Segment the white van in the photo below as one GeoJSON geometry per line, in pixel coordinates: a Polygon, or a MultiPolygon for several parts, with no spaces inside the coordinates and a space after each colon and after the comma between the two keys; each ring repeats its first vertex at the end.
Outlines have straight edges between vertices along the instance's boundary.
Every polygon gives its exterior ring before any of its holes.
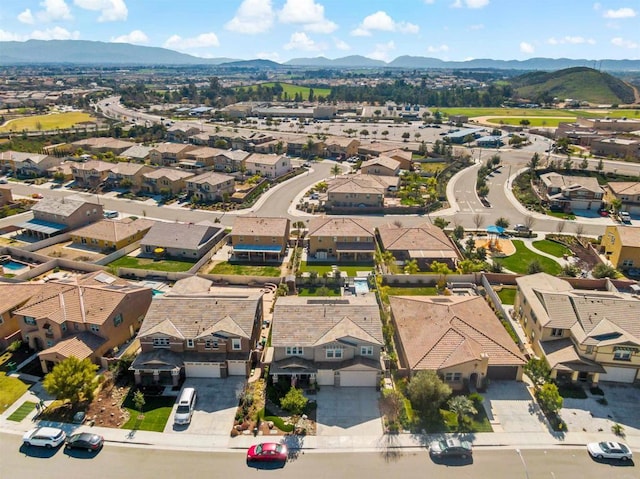
{"type": "Polygon", "coordinates": [[[190,423],[196,402],[197,396],[195,388],[184,388],[179,399],[177,409],[175,414],[174,423],[177,425],[184,425],[190,423]]]}

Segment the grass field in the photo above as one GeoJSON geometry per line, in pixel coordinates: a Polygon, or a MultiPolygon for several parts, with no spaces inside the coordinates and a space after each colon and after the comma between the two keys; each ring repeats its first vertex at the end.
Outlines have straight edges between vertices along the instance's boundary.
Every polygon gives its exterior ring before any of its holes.
{"type": "Polygon", "coordinates": [[[67,112],[63,113],[33,116],[11,120],[0,127],[0,132],[7,132],[11,131],[20,132],[24,130],[36,131],[40,130],[42,131],[69,128],[79,123],[91,121],[94,119],[89,114],[82,112],[67,112]]]}
{"type": "Polygon", "coordinates": [[[562,122],[571,122],[576,120],[576,117],[552,118],[537,118],[515,117],[508,117],[504,118],[487,118],[486,121],[496,125],[511,125],[520,126],[522,120],[527,119],[529,122],[529,127],[557,127],[562,122]]]}
{"type": "Polygon", "coordinates": [[[279,277],[281,276],[281,268],[274,266],[258,266],[239,264],[232,264],[227,262],[217,263],[207,274],[245,275],[248,276],[256,276],[279,277]]]}
{"type": "Polygon", "coordinates": [[[503,266],[505,268],[515,273],[522,274],[527,274],[529,265],[532,261],[537,260],[541,266],[543,271],[549,274],[556,276],[562,272],[561,266],[555,261],[549,258],[537,254],[525,247],[523,241],[519,240],[513,240],[512,242],[517,252],[508,257],[497,259],[503,266]]]}
{"type": "Polygon", "coordinates": [[[557,109],[499,108],[440,108],[433,111],[438,110],[449,115],[465,115],[470,117],[489,116],[522,117],[562,117],[593,116],[595,115],[584,111],[557,109]]]}
{"type": "Polygon", "coordinates": [[[30,401],[26,401],[11,414],[7,419],[11,421],[20,422],[25,419],[28,414],[35,409],[37,403],[30,401]]]}
{"type": "Polygon", "coordinates": [[[541,251],[559,258],[563,257],[563,255],[571,255],[571,250],[563,245],[553,241],[545,240],[535,241],[532,243],[533,247],[541,251]]]}
{"type": "Polygon", "coordinates": [[[514,303],[517,290],[514,288],[503,288],[499,291],[497,293],[502,303],[508,305],[513,305],[514,303]]]}
{"type": "Polygon", "coordinates": [[[171,412],[175,399],[174,397],[161,396],[157,397],[153,396],[145,396],[145,404],[143,408],[143,418],[138,419],[139,413],[135,408],[133,401],[133,394],[129,393],[122,406],[130,412],[130,419],[121,427],[124,429],[141,430],[159,432],[163,432],[171,412]]]}
{"type": "Polygon", "coordinates": [[[438,296],[437,287],[390,287],[386,293],[390,296],[438,296]]]}
{"type": "Polygon", "coordinates": [[[183,272],[188,271],[195,263],[186,261],[166,260],[162,260],[156,261],[152,259],[124,256],[109,264],[108,267],[114,270],[119,267],[153,270],[154,271],[183,272]]]}
{"type": "Polygon", "coordinates": [[[18,379],[13,377],[8,377],[4,372],[0,372],[0,413],[3,413],[7,409],[19,398],[27,391],[28,387],[27,385],[18,379]]]}
{"type": "MultiPolygon", "coordinates": [[[[309,95],[310,88],[303,86],[286,83],[279,83],[283,88],[284,93],[288,95],[289,98],[293,98],[298,93],[306,100],[309,95]]],[[[315,97],[322,96],[327,97],[331,92],[331,88],[313,88],[315,97]]],[[[271,88],[276,84],[273,82],[268,82],[264,83],[261,83],[262,86],[271,88]]],[[[236,87],[236,89],[243,88],[248,91],[253,89],[255,85],[240,87],[236,87]]]]}

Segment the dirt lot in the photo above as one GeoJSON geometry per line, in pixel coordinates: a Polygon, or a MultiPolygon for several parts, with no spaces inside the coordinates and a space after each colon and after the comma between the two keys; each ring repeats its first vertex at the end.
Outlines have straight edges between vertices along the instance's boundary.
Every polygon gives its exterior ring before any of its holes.
{"type": "Polygon", "coordinates": [[[72,243],[69,241],[67,242],[55,244],[37,251],[38,253],[53,257],[65,258],[78,261],[95,261],[105,256],[104,255],[95,250],[78,245],[70,246],[72,243]]]}

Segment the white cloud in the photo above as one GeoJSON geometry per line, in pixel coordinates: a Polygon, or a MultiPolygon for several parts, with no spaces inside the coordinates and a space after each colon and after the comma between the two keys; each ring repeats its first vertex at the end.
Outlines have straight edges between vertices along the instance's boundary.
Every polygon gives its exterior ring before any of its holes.
{"type": "Polygon", "coordinates": [[[639,44],[630,40],[626,40],[620,37],[616,37],[611,39],[611,43],[615,46],[624,48],[633,49],[639,48],[640,46],[639,44]]]}
{"type": "Polygon", "coordinates": [[[30,9],[27,8],[27,9],[19,14],[17,18],[21,23],[30,24],[34,24],[35,22],[34,18],[30,9]]]}
{"type": "Polygon", "coordinates": [[[290,42],[284,45],[284,49],[289,50],[318,51],[324,49],[323,45],[317,43],[309,37],[303,32],[294,32],[291,36],[289,41],[290,42]]]}
{"type": "Polygon", "coordinates": [[[256,34],[266,32],[272,27],[274,18],[274,13],[271,0],[243,0],[235,15],[225,26],[226,30],[247,34],[256,34]]]}
{"type": "Polygon", "coordinates": [[[390,60],[389,55],[396,48],[394,41],[388,41],[390,42],[375,45],[375,50],[366,56],[373,59],[377,60],[388,61],[390,60]]]}
{"type": "Polygon", "coordinates": [[[471,9],[478,9],[483,8],[489,4],[489,0],[457,0],[450,6],[453,8],[461,8],[465,7],[471,9]]]}
{"type": "Polygon", "coordinates": [[[80,33],[77,31],[70,32],[64,28],[56,26],[56,27],[50,29],[44,30],[36,30],[30,33],[29,36],[30,39],[43,40],[76,40],[80,38],[80,33]]]}
{"type": "Polygon", "coordinates": [[[344,41],[340,39],[334,38],[334,43],[335,47],[339,50],[346,51],[351,49],[350,45],[348,44],[344,41]]]}
{"type": "Polygon", "coordinates": [[[74,4],[83,9],[94,11],[101,11],[98,20],[100,22],[123,21],[127,19],[128,13],[128,9],[124,1],[125,0],[74,0],[74,4]]]}
{"type": "Polygon", "coordinates": [[[366,17],[358,27],[351,32],[351,35],[356,36],[370,36],[373,31],[379,31],[396,32],[414,34],[419,32],[419,28],[417,25],[407,22],[395,22],[385,11],[379,11],[366,17]]]}
{"type": "Polygon", "coordinates": [[[168,38],[164,44],[165,48],[173,49],[181,51],[189,50],[198,48],[217,47],[219,46],[219,41],[217,35],[212,32],[201,34],[195,37],[185,38],[175,34],[168,38]]]}
{"type": "Polygon", "coordinates": [[[0,41],[22,41],[24,40],[20,35],[13,33],[0,29],[0,41]]]}
{"type": "Polygon", "coordinates": [[[529,54],[534,53],[535,49],[533,45],[527,42],[521,42],[519,46],[521,52],[529,54]]]}
{"type": "Polygon", "coordinates": [[[632,18],[637,15],[635,11],[631,8],[626,7],[615,10],[607,10],[603,15],[605,18],[616,19],[632,18]]]}
{"type": "Polygon", "coordinates": [[[111,42],[118,43],[143,44],[147,44],[149,41],[148,37],[142,30],[134,30],[128,34],[123,35],[111,39],[111,42]]]}
{"type": "Polygon", "coordinates": [[[432,46],[428,46],[426,50],[430,53],[434,53],[447,52],[449,51],[449,47],[445,44],[440,44],[442,45],[432,46]]]}
{"type": "Polygon", "coordinates": [[[41,22],[45,22],[65,20],[70,20],[73,18],[69,8],[65,1],[66,0],[43,0],[40,4],[44,9],[36,13],[37,19],[41,22]]]}
{"type": "Polygon", "coordinates": [[[324,13],[324,6],[312,0],[287,0],[285,4],[278,14],[279,22],[287,24],[294,24],[303,25],[303,30],[319,33],[331,33],[337,29],[337,24],[325,18],[324,13]]]}
{"type": "Polygon", "coordinates": [[[589,39],[579,36],[566,36],[557,40],[554,36],[550,38],[546,42],[552,45],[565,44],[588,44],[592,45],[596,43],[594,39],[588,38],[589,39]]]}

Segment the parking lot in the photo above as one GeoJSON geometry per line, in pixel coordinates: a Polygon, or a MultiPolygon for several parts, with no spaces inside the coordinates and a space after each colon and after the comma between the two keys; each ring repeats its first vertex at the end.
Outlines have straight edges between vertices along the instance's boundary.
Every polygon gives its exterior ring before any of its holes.
{"type": "Polygon", "coordinates": [[[340,387],[323,386],[317,393],[317,435],[322,436],[379,436],[383,434],[382,422],[378,403],[379,393],[375,388],[357,387],[340,387]]]}

